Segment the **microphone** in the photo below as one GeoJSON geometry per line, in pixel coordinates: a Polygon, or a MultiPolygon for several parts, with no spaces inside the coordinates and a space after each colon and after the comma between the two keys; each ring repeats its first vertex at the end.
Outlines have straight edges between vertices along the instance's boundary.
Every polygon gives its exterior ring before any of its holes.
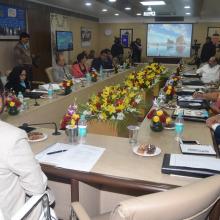
{"type": "Polygon", "coordinates": [[[54,135],[58,135],[62,134],[58,131],[57,126],[55,122],[48,122],[44,123],[35,123],[33,124],[23,123],[22,126],[18,127],[24,130],[26,130],[29,126],[42,125],[54,125],[55,131],[51,134],[54,135]]]}

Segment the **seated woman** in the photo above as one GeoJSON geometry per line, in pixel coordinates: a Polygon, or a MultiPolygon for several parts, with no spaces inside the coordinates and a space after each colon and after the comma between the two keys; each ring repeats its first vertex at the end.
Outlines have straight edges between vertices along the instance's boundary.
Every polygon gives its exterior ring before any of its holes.
{"type": "Polygon", "coordinates": [[[70,71],[67,65],[66,66],[65,57],[63,53],[57,53],[56,56],[56,66],[53,67],[52,73],[53,81],[57,83],[61,83],[64,80],[71,80],[72,78],[72,74],[71,76],[70,71]]]}
{"type": "Polygon", "coordinates": [[[77,58],[77,63],[72,66],[72,74],[74,77],[75,78],[80,78],[85,77],[87,72],[88,72],[88,70],[86,66],[86,61],[87,61],[85,53],[82,53],[78,55],[77,58]]]}
{"type": "Polygon", "coordinates": [[[27,76],[26,69],[22,66],[16,66],[9,75],[7,79],[7,84],[6,82],[5,88],[9,90],[14,90],[17,95],[20,92],[24,93],[26,92],[30,92],[30,85],[28,81],[27,76]]]}
{"type": "MultiPolygon", "coordinates": [[[[27,134],[22,130],[14,126],[0,120],[0,146],[2,146],[0,149],[0,203],[0,210],[2,210],[5,219],[10,219],[24,204],[26,200],[26,195],[31,196],[41,194],[45,192],[47,184],[47,178],[42,171],[39,164],[34,157],[29,144],[27,140],[27,134]]],[[[2,113],[4,109],[4,92],[2,83],[0,80],[0,113],[2,113]]],[[[39,219],[39,215],[41,215],[41,209],[36,209],[30,219],[39,219]]]]}

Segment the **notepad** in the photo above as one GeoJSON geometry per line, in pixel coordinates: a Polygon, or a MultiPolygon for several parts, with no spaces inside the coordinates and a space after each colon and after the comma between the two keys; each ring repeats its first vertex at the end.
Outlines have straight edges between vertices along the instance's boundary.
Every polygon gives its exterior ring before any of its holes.
{"type": "Polygon", "coordinates": [[[205,156],[184,155],[179,154],[171,154],[170,157],[170,161],[169,165],[171,166],[180,167],[184,167],[193,168],[204,169],[220,171],[220,159],[207,157],[205,156]]]}
{"type": "Polygon", "coordinates": [[[189,155],[177,154],[165,154],[163,159],[162,170],[161,168],[162,173],[167,174],[173,174],[183,176],[197,177],[201,178],[210,176],[218,174],[220,174],[220,159],[215,158],[206,156],[189,155]]]}
{"type": "Polygon", "coordinates": [[[183,154],[189,154],[206,155],[216,155],[216,153],[212,146],[211,145],[207,145],[191,144],[180,144],[180,147],[183,154]]]}
{"type": "Polygon", "coordinates": [[[105,149],[105,148],[88,145],[75,145],[77,146],[60,143],[56,143],[43,151],[36,155],[36,158],[40,163],[47,164],[67,169],[83,171],[87,172],[91,171],[91,170],[102,155],[104,153],[105,149]],[[67,151],[49,155],[46,153],[57,151],[63,151],[61,150],[65,150],[67,151]]]}

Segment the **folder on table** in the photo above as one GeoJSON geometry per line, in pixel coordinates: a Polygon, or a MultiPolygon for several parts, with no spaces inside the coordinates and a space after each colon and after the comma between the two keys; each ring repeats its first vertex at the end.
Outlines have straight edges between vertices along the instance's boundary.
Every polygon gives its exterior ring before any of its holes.
{"type": "Polygon", "coordinates": [[[163,160],[162,169],[162,173],[168,174],[172,174],[184,176],[197,177],[202,178],[218,174],[220,174],[220,159],[215,158],[211,157],[201,156],[188,155],[178,154],[165,154],[163,160]]]}

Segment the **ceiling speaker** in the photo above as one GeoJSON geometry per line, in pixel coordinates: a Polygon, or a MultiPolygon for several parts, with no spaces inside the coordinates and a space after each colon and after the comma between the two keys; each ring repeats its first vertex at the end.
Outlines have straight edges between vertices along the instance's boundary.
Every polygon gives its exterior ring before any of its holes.
{"type": "Polygon", "coordinates": [[[159,21],[164,22],[164,21],[167,22],[179,22],[184,21],[184,17],[177,16],[165,17],[161,16],[157,16],[156,18],[155,16],[155,21],[157,22],[161,22],[159,21]]]}

